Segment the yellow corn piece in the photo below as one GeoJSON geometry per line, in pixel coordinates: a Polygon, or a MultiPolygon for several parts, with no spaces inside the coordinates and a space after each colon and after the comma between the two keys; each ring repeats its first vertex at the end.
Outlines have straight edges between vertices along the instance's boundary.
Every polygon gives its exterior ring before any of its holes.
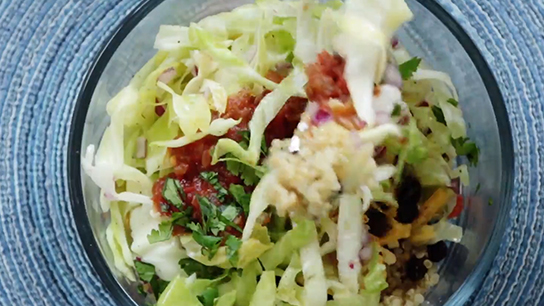
{"type": "Polygon", "coordinates": [[[410,237],[410,241],[415,245],[422,245],[427,243],[436,237],[436,234],[434,230],[434,227],[429,225],[425,225],[417,229],[414,229],[411,236],[410,237]]]}
{"type": "Polygon", "coordinates": [[[451,189],[447,188],[438,188],[433,194],[420,208],[419,215],[417,219],[412,223],[414,229],[415,229],[427,224],[437,213],[443,209],[448,202],[455,194],[451,189]]]}
{"type": "Polygon", "coordinates": [[[411,224],[402,224],[391,219],[390,221],[392,226],[392,227],[387,233],[387,235],[378,239],[378,243],[383,246],[386,245],[393,243],[398,242],[398,240],[403,239],[410,237],[412,226],[411,224]]]}

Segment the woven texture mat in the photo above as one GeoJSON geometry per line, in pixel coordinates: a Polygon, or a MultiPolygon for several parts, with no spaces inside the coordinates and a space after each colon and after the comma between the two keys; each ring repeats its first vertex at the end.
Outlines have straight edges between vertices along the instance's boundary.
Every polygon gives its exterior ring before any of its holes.
{"type": "MultiPolygon", "coordinates": [[[[70,121],[83,78],[100,48],[113,31],[140,1],[136,0],[40,0],[2,0],[0,6],[0,305],[115,305],[91,268],[78,237],[72,216],[67,187],[67,150],[70,121]]],[[[483,285],[470,300],[473,305],[544,305],[544,278],[540,274],[544,269],[543,223],[544,209],[542,178],[544,171],[543,97],[544,93],[544,1],[538,0],[439,0],[443,7],[454,16],[479,47],[495,75],[504,95],[512,129],[516,161],[513,204],[503,242],[483,285]]]]}

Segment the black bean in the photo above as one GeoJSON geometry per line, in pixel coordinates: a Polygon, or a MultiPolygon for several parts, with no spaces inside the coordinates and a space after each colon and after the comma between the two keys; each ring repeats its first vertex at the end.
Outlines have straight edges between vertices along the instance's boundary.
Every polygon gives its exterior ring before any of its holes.
{"type": "Polygon", "coordinates": [[[420,259],[414,256],[406,263],[405,269],[406,273],[406,274],[409,279],[413,281],[418,281],[422,279],[423,279],[428,270],[424,263],[425,258],[420,259]]]}
{"type": "Polygon", "coordinates": [[[399,185],[396,190],[396,196],[399,206],[397,213],[396,219],[400,222],[406,224],[413,222],[418,216],[419,212],[418,203],[421,197],[422,189],[421,185],[417,178],[409,175],[404,177],[399,185]]]}
{"type": "Polygon", "coordinates": [[[391,228],[391,226],[385,214],[376,209],[372,208],[366,212],[368,219],[369,233],[377,237],[384,237],[391,228]]]}
{"type": "Polygon", "coordinates": [[[439,262],[444,259],[447,255],[448,251],[448,247],[444,241],[440,241],[436,243],[431,245],[427,245],[428,258],[433,262],[439,262]]]}
{"type": "Polygon", "coordinates": [[[418,216],[419,215],[419,211],[417,206],[409,205],[400,206],[400,203],[397,212],[396,220],[401,223],[405,224],[409,224],[413,222],[418,216]]]}

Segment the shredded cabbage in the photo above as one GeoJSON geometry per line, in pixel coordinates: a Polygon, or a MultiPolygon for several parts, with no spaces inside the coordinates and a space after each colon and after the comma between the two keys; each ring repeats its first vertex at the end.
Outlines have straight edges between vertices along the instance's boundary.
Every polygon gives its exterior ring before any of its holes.
{"type": "Polygon", "coordinates": [[[299,273],[302,272],[302,266],[300,262],[300,256],[296,253],[294,253],[288,266],[284,272],[280,280],[277,290],[277,298],[285,302],[295,306],[303,306],[302,302],[303,298],[303,287],[299,286],[296,282],[296,278],[299,273]]]}
{"type": "Polygon", "coordinates": [[[271,122],[281,109],[285,103],[291,96],[302,95],[304,94],[303,86],[307,83],[307,77],[302,68],[295,67],[294,71],[278,85],[278,87],[263,98],[255,110],[254,114],[249,124],[250,132],[250,141],[248,149],[246,150],[233,140],[224,138],[219,140],[214,151],[212,163],[217,163],[220,157],[228,153],[232,154],[248,164],[255,165],[259,159],[263,134],[267,126],[271,122]]]}
{"type": "Polygon", "coordinates": [[[325,306],[327,299],[327,286],[323,264],[320,252],[319,243],[317,239],[317,233],[314,226],[311,235],[313,236],[308,244],[304,246],[300,249],[300,256],[302,264],[302,270],[304,278],[304,305],[321,306],[325,306]]]}
{"type": "Polygon", "coordinates": [[[275,245],[260,257],[259,260],[266,270],[270,270],[274,269],[291,258],[291,255],[297,250],[312,242],[313,237],[315,230],[316,232],[315,225],[311,220],[303,220],[298,222],[294,228],[285,233],[275,245]]]}
{"type": "Polygon", "coordinates": [[[275,275],[273,271],[266,271],[261,274],[260,280],[256,287],[256,289],[249,305],[252,306],[273,306],[275,300],[276,294],[275,275]]]}
{"type": "Polygon", "coordinates": [[[359,288],[358,279],[361,269],[361,264],[359,258],[359,252],[362,247],[363,223],[362,225],[363,210],[363,206],[359,197],[355,195],[343,195],[340,199],[338,222],[338,235],[337,248],[338,270],[340,281],[353,293],[357,293],[359,288]]]}

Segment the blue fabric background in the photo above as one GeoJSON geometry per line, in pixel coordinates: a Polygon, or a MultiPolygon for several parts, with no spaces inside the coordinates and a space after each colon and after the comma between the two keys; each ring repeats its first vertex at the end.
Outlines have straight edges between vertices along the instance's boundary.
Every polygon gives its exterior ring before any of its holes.
{"type": "MultiPolygon", "coordinates": [[[[40,0],[0,1],[0,296],[0,305],[114,305],[113,301],[92,271],[77,235],[69,204],[66,177],[68,132],[76,96],[81,86],[82,79],[101,45],[129,12],[140,0],[40,0]]],[[[544,269],[542,176],[544,172],[543,96],[544,90],[544,1],[538,0],[438,0],[471,36],[489,63],[502,89],[512,128],[517,159],[513,206],[504,240],[484,284],[471,299],[473,305],[544,305],[544,278],[540,274],[544,269]]]]}

